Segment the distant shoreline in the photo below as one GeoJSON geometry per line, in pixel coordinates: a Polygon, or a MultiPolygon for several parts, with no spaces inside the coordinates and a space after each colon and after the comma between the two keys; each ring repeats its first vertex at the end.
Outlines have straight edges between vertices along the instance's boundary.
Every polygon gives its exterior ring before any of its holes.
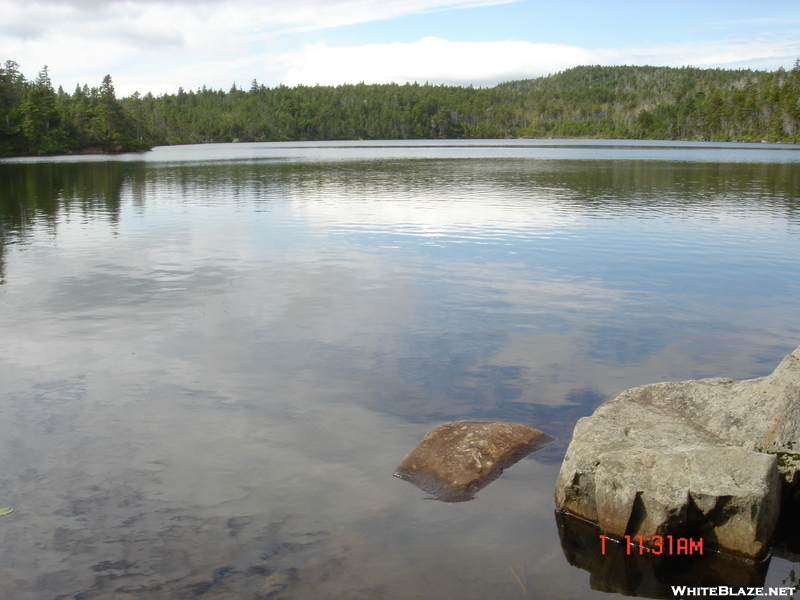
{"type": "Polygon", "coordinates": [[[0,109],[0,156],[60,155],[65,153],[141,151],[160,145],[239,142],[462,139],[594,139],[776,143],[796,144],[800,142],[800,58],[791,70],[766,71],[657,67],[577,67],[541,78],[503,83],[491,88],[409,84],[367,84],[328,86],[265,87],[254,82],[249,91],[234,86],[228,91],[204,88],[158,96],[137,94],[117,100],[110,76],[106,76],[99,88],[79,87],[71,94],[53,90],[46,67],[33,82],[24,79],[10,60],[0,71],[0,92],[17,101],[4,116],[0,109]]]}

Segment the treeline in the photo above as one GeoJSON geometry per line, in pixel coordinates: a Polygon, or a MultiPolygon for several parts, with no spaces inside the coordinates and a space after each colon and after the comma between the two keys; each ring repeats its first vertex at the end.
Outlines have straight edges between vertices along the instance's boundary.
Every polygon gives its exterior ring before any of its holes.
{"type": "Polygon", "coordinates": [[[578,137],[642,139],[797,142],[800,138],[800,59],[791,70],[763,71],[654,67],[577,67],[555,75],[485,88],[408,84],[266,87],[253,81],[248,91],[234,86],[227,91],[204,88],[156,97],[135,95],[121,101],[159,144],[239,141],[540,137],[578,137]]]}
{"type": "Polygon", "coordinates": [[[741,70],[653,67],[577,67],[549,77],[503,84],[497,87],[518,93],[527,123],[518,131],[522,136],[593,137],[676,140],[800,142],[800,58],[789,72],[782,68],[772,72],[741,70]]]}
{"type": "Polygon", "coordinates": [[[106,75],[99,87],[78,86],[72,94],[66,93],[61,87],[55,92],[46,65],[33,81],[29,81],[20,73],[18,64],[7,60],[0,68],[0,156],[61,154],[75,152],[111,152],[144,150],[153,146],[153,139],[117,100],[111,77],[106,75]]]}
{"type": "Polygon", "coordinates": [[[244,141],[536,137],[579,137],[637,139],[800,142],[800,58],[791,70],[764,71],[653,67],[578,67],[550,76],[501,84],[491,88],[406,84],[275,87],[270,89],[254,80],[248,90],[235,85],[228,91],[204,88],[156,96],[149,94],[116,99],[109,75],[99,88],[78,87],[73,94],[53,90],[46,67],[34,81],[26,81],[12,61],[0,70],[0,155],[134,150],[162,144],[244,141]]]}

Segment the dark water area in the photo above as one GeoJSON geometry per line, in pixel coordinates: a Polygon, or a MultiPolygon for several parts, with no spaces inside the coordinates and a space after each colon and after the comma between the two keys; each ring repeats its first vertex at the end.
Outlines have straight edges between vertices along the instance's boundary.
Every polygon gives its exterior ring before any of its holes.
{"type": "MultiPolygon", "coordinates": [[[[576,420],[625,389],[647,383],[717,376],[748,378],[767,375],[800,341],[800,148],[777,145],[512,140],[501,141],[236,144],[162,148],[140,155],[0,161],[0,504],[15,511],[0,518],[0,597],[12,599],[332,598],[608,598],[565,558],[554,513],[553,484],[576,420]],[[459,419],[495,419],[526,423],[559,439],[516,464],[469,502],[454,504],[423,500],[424,492],[391,476],[400,460],[436,425],[459,419]]],[[[780,585],[799,564],[773,557],[765,585],[780,585]]]]}

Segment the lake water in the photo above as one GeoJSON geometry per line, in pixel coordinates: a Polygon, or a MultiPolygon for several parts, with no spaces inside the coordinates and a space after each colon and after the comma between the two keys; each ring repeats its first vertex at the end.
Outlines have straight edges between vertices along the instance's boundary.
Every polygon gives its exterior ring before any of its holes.
{"type": "MultiPolygon", "coordinates": [[[[554,482],[575,421],[625,389],[646,383],[718,376],[749,378],[768,374],[800,341],[800,147],[779,145],[539,140],[237,144],[158,148],[147,154],[0,161],[0,504],[15,510],[0,519],[0,597],[11,600],[224,598],[363,599],[609,598],[590,587],[589,574],[566,561],[554,518],[554,482]],[[450,504],[424,499],[424,491],[391,476],[396,466],[432,426],[459,419],[497,419],[527,423],[558,438],[553,445],[519,462],[469,502],[450,504]]],[[[773,557],[766,584],[779,585],[798,564],[773,557]]]]}

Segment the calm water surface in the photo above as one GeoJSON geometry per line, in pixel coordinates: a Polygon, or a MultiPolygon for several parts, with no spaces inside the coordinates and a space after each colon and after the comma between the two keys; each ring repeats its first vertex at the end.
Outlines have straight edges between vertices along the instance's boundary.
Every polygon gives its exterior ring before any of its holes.
{"type": "MultiPolygon", "coordinates": [[[[0,501],[15,512],[0,519],[0,597],[13,600],[226,598],[361,599],[609,598],[590,588],[589,575],[566,562],[553,517],[554,482],[575,421],[626,388],[652,382],[715,376],[747,378],[768,374],[800,341],[800,148],[774,145],[515,140],[506,142],[325,143],[239,144],[160,148],[143,155],[12,160],[0,163],[0,501]],[[473,417],[525,422],[557,437],[559,441],[517,464],[470,502],[454,504],[423,500],[424,492],[391,476],[395,466],[432,426],[473,417]]],[[[778,585],[797,564],[773,557],[767,584],[778,585]]]]}

